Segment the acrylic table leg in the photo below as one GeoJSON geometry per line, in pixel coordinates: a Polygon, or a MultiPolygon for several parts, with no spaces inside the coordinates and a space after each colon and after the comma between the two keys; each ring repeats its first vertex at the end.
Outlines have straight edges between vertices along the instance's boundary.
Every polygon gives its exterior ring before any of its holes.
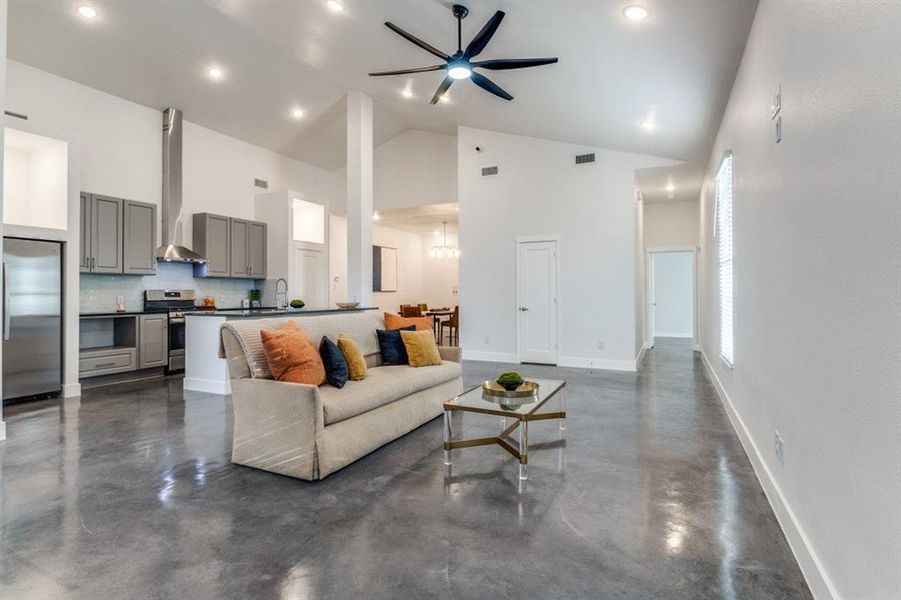
{"type": "Polygon", "coordinates": [[[520,455],[519,472],[519,479],[524,480],[528,479],[528,468],[527,464],[528,460],[528,421],[523,420],[520,425],[519,430],[519,451],[520,455]]]}
{"type": "Polygon", "coordinates": [[[444,439],[445,443],[444,448],[444,465],[451,466],[451,450],[449,446],[453,438],[452,417],[452,411],[446,410],[444,413],[444,439]]]}
{"type": "MultiPolygon", "coordinates": [[[[565,388],[560,390],[559,394],[560,398],[560,410],[565,416],[566,406],[566,392],[565,388]]],[[[564,435],[566,428],[566,419],[564,415],[559,421],[559,426],[560,438],[562,439],[564,435]]]]}

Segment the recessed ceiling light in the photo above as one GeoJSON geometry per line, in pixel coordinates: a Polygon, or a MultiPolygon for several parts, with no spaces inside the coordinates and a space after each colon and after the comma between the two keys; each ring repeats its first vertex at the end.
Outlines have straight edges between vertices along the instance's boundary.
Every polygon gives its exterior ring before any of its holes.
{"type": "Polygon", "coordinates": [[[224,71],[219,67],[214,66],[207,69],[207,76],[214,80],[220,80],[224,75],[224,71]]]}
{"type": "Polygon", "coordinates": [[[300,119],[304,116],[304,112],[301,108],[297,107],[296,107],[291,110],[290,114],[293,119],[300,119]]]}
{"type": "Polygon", "coordinates": [[[442,233],[438,230],[433,230],[433,232],[432,232],[434,236],[440,236],[441,234],[442,233]]]}
{"type": "Polygon", "coordinates": [[[381,217],[380,216],[377,212],[374,212],[372,216],[372,220],[375,221],[379,221],[381,217]]]}
{"type": "Polygon", "coordinates": [[[450,98],[447,93],[446,93],[442,95],[439,100],[442,103],[448,103],[451,101],[450,98]]]}
{"type": "Polygon", "coordinates": [[[84,4],[77,7],[77,11],[80,16],[86,19],[95,19],[98,15],[98,11],[93,7],[89,5],[84,4]]]}
{"type": "Polygon", "coordinates": [[[411,89],[408,88],[404,88],[401,93],[404,97],[409,99],[414,97],[414,95],[411,89]]]}
{"type": "Polygon", "coordinates": [[[650,10],[644,6],[638,5],[629,5],[623,11],[623,15],[628,19],[634,21],[641,21],[646,19],[650,14],[650,10]]]}
{"type": "Polygon", "coordinates": [[[673,183],[672,184],[671,182],[666,185],[665,190],[666,192],[671,193],[675,191],[675,187],[673,183]]]}
{"type": "Polygon", "coordinates": [[[644,119],[640,124],[641,128],[646,131],[654,131],[656,128],[656,122],[651,119],[644,119]]]}
{"type": "Polygon", "coordinates": [[[345,8],[342,3],[337,0],[327,0],[326,3],[329,9],[335,13],[339,13],[344,12],[345,8]]]}

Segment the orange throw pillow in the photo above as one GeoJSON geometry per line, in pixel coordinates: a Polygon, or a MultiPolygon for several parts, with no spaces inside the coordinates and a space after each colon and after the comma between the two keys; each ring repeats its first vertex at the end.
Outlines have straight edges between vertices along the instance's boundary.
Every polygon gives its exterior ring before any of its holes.
{"type": "Polygon", "coordinates": [[[325,368],[319,352],[303,329],[294,322],[290,321],[275,331],[264,330],[260,331],[264,352],[271,372],[276,380],[285,382],[309,384],[318,386],[324,384],[326,380],[325,368]]]}
{"type": "Polygon", "coordinates": [[[415,326],[416,331],[421,331],[426,330],[431,331],[433,328],[433,320],[431,316],[419,317],[403,317],[387,312],[384,315],[385,326],[386,330],[395,330],[411,326],[415,326]]]}

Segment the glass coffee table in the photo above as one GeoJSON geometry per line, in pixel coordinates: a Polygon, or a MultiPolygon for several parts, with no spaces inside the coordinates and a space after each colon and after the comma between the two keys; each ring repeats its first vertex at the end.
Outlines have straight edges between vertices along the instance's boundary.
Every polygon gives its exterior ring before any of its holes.
{"type": "Polygon", "coordinates": [[[553,419],[559,419],[559,431],[562,439],[566,424],[565,390],[566,381],[561,380],[529,378],[540,385],[537,397],[517,399],[500,398],[483,394],[481,384],[444,403],[444,463],[448,466],[452,465],[451,452],[455,449],[495,444],[500,446],[519,461],[519,477],[522,481],[528,478],[528,424],[533,421],[553,419]],[[501,425],[503,429],[497,436],[471,439],[454,439],[452,414],[457,411],[497,416],[501,417],[501,425]],[[552,398],[559,402],[559,410],[552,412],[539,412],[552,398]],[[518,443],[516,447],[507,440],[518,428],[518,443]],[[506,421],[509,417],[513,422],[508,427],[506,421]]]}

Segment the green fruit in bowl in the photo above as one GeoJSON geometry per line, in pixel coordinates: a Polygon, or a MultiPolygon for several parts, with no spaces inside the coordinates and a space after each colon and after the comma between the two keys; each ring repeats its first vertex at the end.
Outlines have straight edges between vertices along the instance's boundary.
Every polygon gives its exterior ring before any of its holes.
{"type": "Polygon", "coordinates": [[[509,391],[514,390],[521,385],[524,381],[523,377],[518,372],[506,372],[497,377],[497,383],[509,391]]]}
{"type": "Polygon", "coordinates": [[[303,300],[299,299],[292,299],[289,304],[291,308],[293,308],[297,309],[302,308],[305,306],[305,302],[303,300]]]}

